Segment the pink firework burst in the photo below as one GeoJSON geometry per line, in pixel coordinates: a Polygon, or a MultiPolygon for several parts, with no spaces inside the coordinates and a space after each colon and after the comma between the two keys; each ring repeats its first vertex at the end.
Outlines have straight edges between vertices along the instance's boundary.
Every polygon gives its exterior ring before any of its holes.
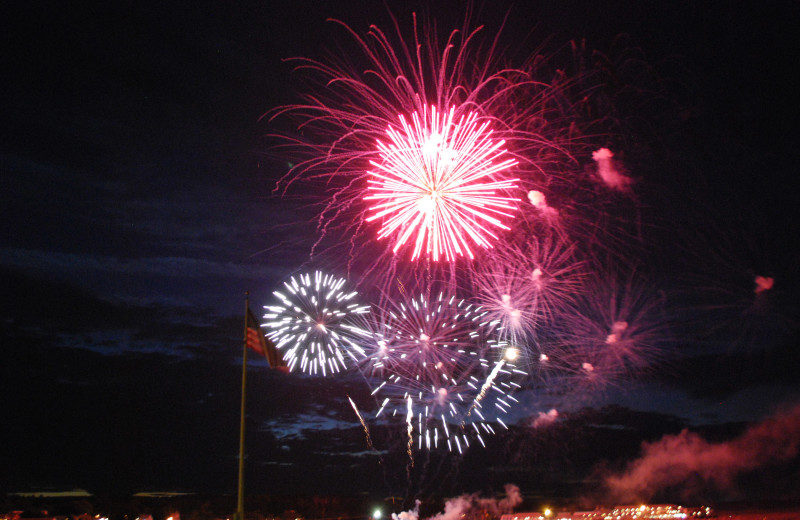
{"type": "Polygon", "coordinates": [[[535,346],[539,339],[548,334],[542,330],[571,312],[575,298],[583,289],[583,284],[587,276],[587,262],[580,259],[576,245],[557,235],[545,235],[530,239],[530,234],[526,233],[527,241],[502,241],[477,262],[472,272],[472,286],[475,291],[476,301],[488,312],[490,317],[502,325],[501,335],[517,346],[527,346],[528,354],[540,358],[535,346]]]}
{"type": "MultiPolygon", "coordinates": [[[[552,188],[574,185],[581,157],[590,157],[595,133],[591,115],[588,120],[583,107],[589,92],[564,69],[558,55],[546,56],[536,52],[516,64],[508,60],[499,32],[493,33],[471,23],[469,9],[460,26],[442,34],[434,21],[411,15],[411,27],[405,27],[393,17],[389,32],[373,25],[364,35],[336,20],[349,36],[341,49],[321,59],[292,58],[304,83],[297,103],[275,108],[266,115],[276,125],[274,150],[289,162],[289,168],[277,183],[276,192],[284,196],[298,195],[316,214],[311,257],[321,257],[319,261],[347,259],[347,273],[359,273],[359,284],[371,284],[388,293],[397,278],[414,277],[421,262],[432,276],[456,279],[454,265],[472,261],[472,256],[503,239],[531,190],[552,193],[552,188]]],[[[297,235],[305,237],[313,230],[305,219],[297,235]]]]}
{"type": "Polygon", "coordinates": [[[633,273],[624,277],[609,273],[600,273],[597,283],[586,291],[579,299],[574,313],[563,322],[556,333],[562,344],[562,349],[552,356],[554,364],[560,364],[566,373],[571,373],[570,384],[573,388],[600,390],[606,386],[626,384],[639,377],[665,368],[669,350],[674,346],[674,339],[670,307],[663,292],[655,288],[646,280],[633,273]]]}
{"type": "Polygon", "coordinates": [[[400,128],[388,127],[389,144],[378,141],[381,162],[370,161],[375,170],[370,171],[370,194],[364,199],[377,201],[369,210],[374,212],[366,221],[382,220],[379,238],[396,235],[393,252],[397,252],[412,236],[416,235],[412,259],[428,254],[435,262],[441,259],[454,260],[456,255],[474,257],[469,242],[484,247],[492,247],[489,238],[497,239],[491,228],[509,229],[501,219],[512,217],[514,198],[501,195],[502,191],[515,188],[516,179],[501,179],[497,176],[518,163],[513,158],[505,158],[504,141],[492,139],[488,121],[480,122],[475,112],[454,119],[455,107],[442,114],[433,105],[421,114],[413,113],[411,125],[400,115],[400,128]]]}

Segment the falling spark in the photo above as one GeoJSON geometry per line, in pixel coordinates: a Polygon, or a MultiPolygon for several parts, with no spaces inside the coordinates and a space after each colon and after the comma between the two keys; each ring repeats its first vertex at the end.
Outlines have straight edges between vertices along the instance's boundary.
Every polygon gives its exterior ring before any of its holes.
{"type": "Polygon", "coordinates": [[[472,412],[472,411],[485,396],[487,391],[492,386],[493,382],[497,375],[497,374],[502,368],[505,362],[506,361],[502,360],[497,363],[492,371],[489,376],[484,383],[478,395],[475,399],[467,415],[469,416],[472,412]]]}
{"type": "Polygon", "coordinates": [[[370,449],[375,450],[374,446],[372,442],[369,430],[363,418],[357,408],[353,400],[348,395],[348,399],[358,418],[364,429],[367,442],[370,449]]]}
{"type": "Polygon", "coordinates": [[[413,443],[413,413],[412,400],[410,395],[407,400],[407,414],[406,418],[408,439],[407,451],[409,458],[409,469],[414,467],[413,451],[412,453],[413,443]]]}

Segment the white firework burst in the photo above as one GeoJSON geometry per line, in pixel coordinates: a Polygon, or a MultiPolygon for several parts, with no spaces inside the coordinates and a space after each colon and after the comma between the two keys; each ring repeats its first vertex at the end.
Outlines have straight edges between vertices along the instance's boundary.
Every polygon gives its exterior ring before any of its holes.
{"type": "Polygon", "coordinates": [[[283,353],[290,371],[298,370],[313,375],[326,375],[346,369],[346,351],[353,343],[346,340],[353,332],[352,321],[354,317],[369,313],[369,306],[359,304],[356,299],[357,292],[346,290],[346,280],[319,271],[294,276],[284,283],[285,291],[273,291],[280,303],[264,307],[268,312],[263,316],[266,320],[263,326],[268,329],[267,335],[283,353]]]}
{"type": "Polygon", "coordinates": [[[462,451],[474,440],[484,444],[483,436],[494,433],[493,423],[504,425],[502,417],[510,411],[516,401],[513,395],[519,386],[514,379],[525,374],[514,366],[515,349],[490,337],[493,326],[488,320],[486,311],[478,306],[441,293],[431,300],[422,295],[403,303],[392,303],[374,314],[368,340],[362,343],[363,355],[360,366],[369,379],[375,382],[373,392],[380,404],[376,416],[387,415],[402,417],[410,425],[415,445],[420,449],[441,448],[462,451]]]}

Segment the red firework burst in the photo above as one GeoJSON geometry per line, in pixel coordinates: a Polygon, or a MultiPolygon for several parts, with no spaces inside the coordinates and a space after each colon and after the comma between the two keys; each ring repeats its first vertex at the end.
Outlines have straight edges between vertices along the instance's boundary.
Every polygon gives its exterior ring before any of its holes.
{"type": "Polygon", "coordinates": [[[412,259],[428,254],[435,262],[442,257],[449,261],[458,256],[474,256],[470,248],[470,242],[483,247],[492,247],[489,238],[497,239],[491,228],[509,229],[500,218],[512,218],[514,198],[502,195],[503,191],[514,189],[517,179],[500,179],[498,175],[517,164],[516,160],[502,157],[507,153],[503,148],[505,141],[492,139],[488,121],[479,122],[476,113],[469,113],[454,121],[455,107],[445,113],[440,113],[432,106],[421,114],[413,113],[411,125],[400,115],[400,128],[388,127],[389,144],[377,141],[381,162],[370,161],[375,170],[370,171],[369,188],[371,194],[364,199],[378,201],[370,210],[374,212],[366,221],[382,219],[379,239],[395,234],[395,253],[416,233],[412,259]]]}

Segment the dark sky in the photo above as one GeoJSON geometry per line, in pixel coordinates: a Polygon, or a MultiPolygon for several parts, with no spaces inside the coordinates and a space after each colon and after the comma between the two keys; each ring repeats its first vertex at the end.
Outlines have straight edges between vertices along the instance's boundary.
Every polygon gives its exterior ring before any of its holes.
{"type": "MultiPolygon", "coordinates": [[[[273,197],[272,190],[283,166],[265,155],[269,125],[258,118],[268,110],[296,99],[287,56],[318,56],[348,36],[326,18],[339,18],[359,32],[391,21],[379,2],[145,2],[33,2],[1,7],[0,142],[2,357],[0,364],[0,491],[80,487],[96,493],[177,490],[235,493],[241,346],[245,290],[256,308],[266,303],[273,289],[306,259],[310,242],[287,236],[309,213],[295,201],[273,197]]],[[[564,482],[584,481],[599,462],[633,460],[641,440],[654,441],[687,425],[721,443],[743,434],[747,425],[798,402],[798,285],[796,161],[798,2],[677,2],[501,2],[481,8],[474,19],[494,32],[511,9],[504,36],[522,56],[541,44],[556,51],[576,39],[613,56],[622,41],[647,63],[677,112],[654,121],[658,108],[643,107],[638,128],[653,154],[648,168],[630,173],[642,182],[641,203],[653,217],[654,252],[664,255],[662,278],[669,291],[691,263],[717,275],[719,293],[738,283],[736,271],[773,274],[777,284],[768,305],[752,318],[737,301],[704,316],[692,310],[703,299],[699,291],[678,292],[677,334],[668,375],[655,375],[626,388],[584,398],[549,431],[524,426],[547,408],[521,406],[519,426],[464,456],[426,454],[408,479],[402,431],[375,425],[376,452],[370,450],[346,396],[369,410],[369,391],[358,376],[324,379],[270,372],[263,361],[252,362],[249,381],[248,490],[303,494],[335,492],[406,496],[500,490],[506,482],[516,482],[524,493],[573,492],[564,482]],[[734,331],[731,346],[701,341],[694,332],[719,328],[734,331]]],[[[460,2],[439,2],[427,7],[443,28],[461,22],[460,2]]],[[[403,25],[426,4],[389,1],[388,6],[403,25]]],[[[795,458],[763,472],[782,471],[800,483],[795,458]]],[[[761,493],[766,487],[751,475],[738,493],[761,493]]]]}

